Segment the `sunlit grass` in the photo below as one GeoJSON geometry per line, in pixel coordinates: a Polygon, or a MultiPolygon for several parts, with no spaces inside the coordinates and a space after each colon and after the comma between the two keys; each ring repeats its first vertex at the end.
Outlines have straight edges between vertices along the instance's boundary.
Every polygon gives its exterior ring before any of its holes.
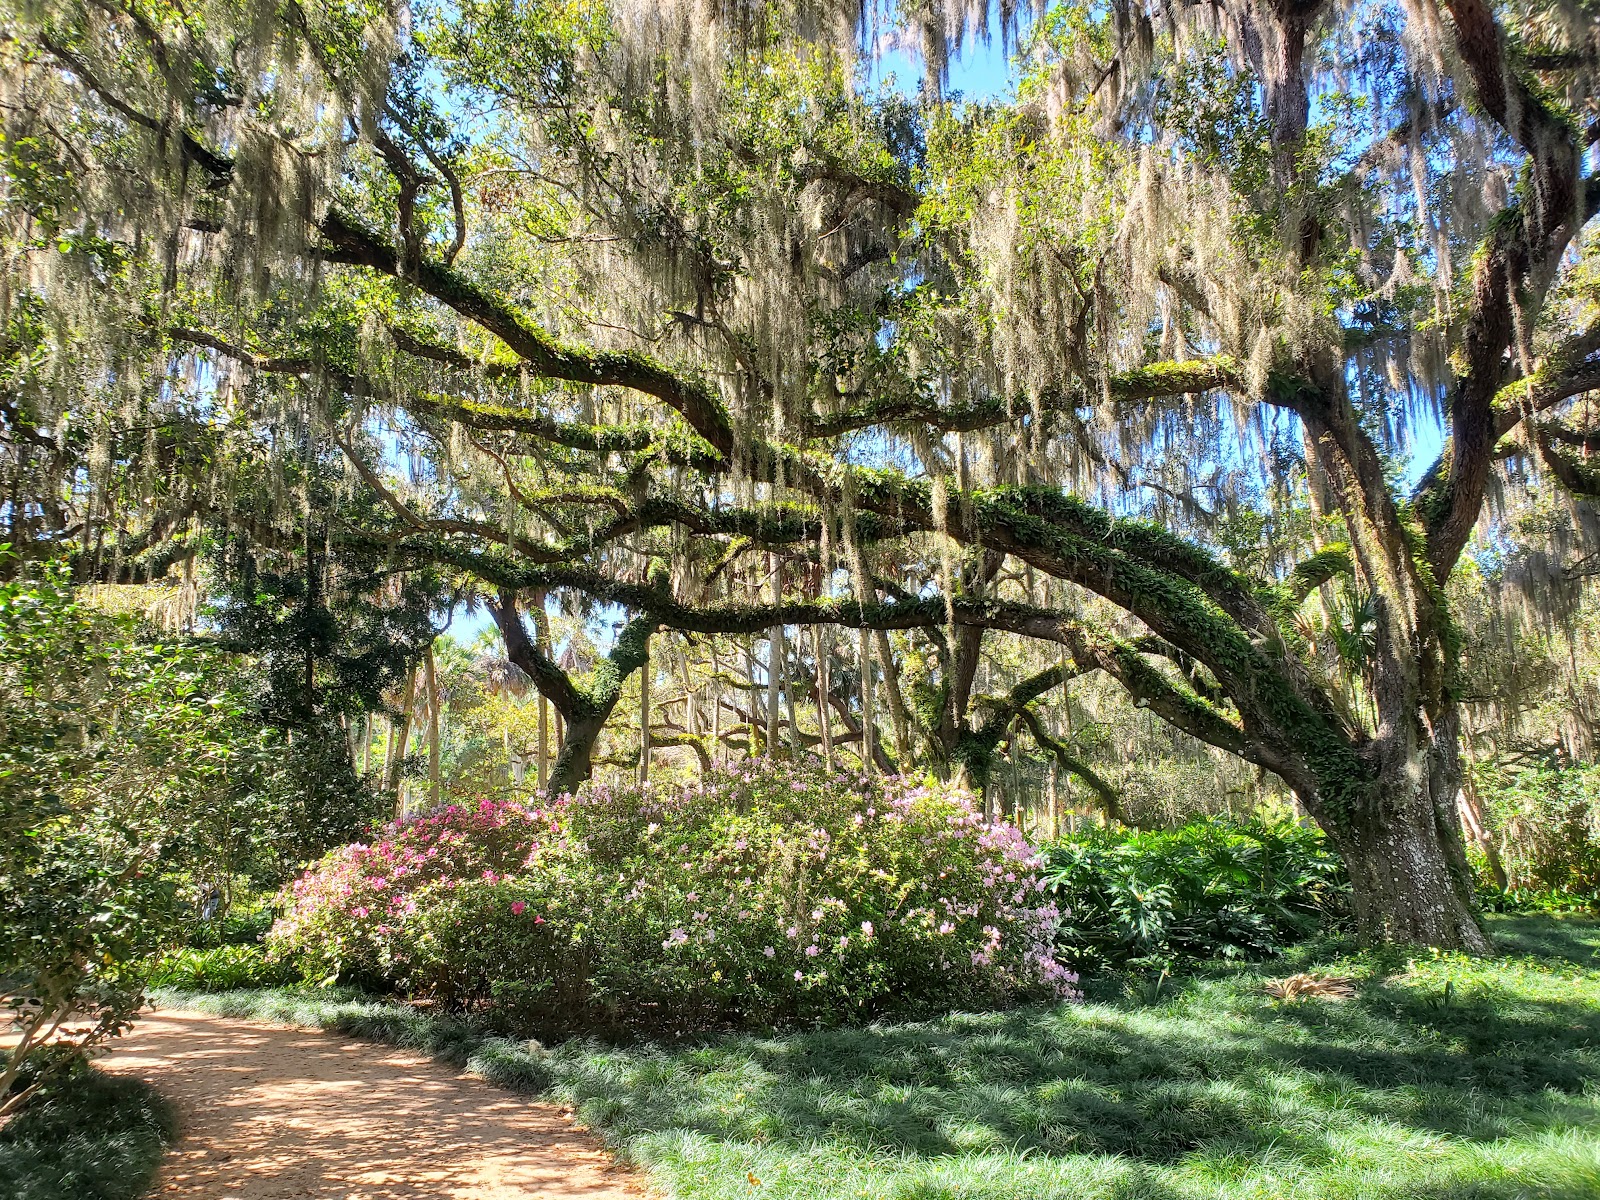
{"type": "Polygon", "coordinates": [[[1301,1197],[1316,1200],[1414,1198],[1600,1198],[1600,922],[1538,918],[1500,922],[1509,943],[1547,956],[1473,961],[1460,956],[1322,955],[1321,967],[1356,977],[1356,998],[1277,1003],[1262,991],[1264,978],[1313,965],[1313,950],[1272,966],[1207,970],[1160,987],[1102,981],[1099,1002],[861,1028],[731,1036],[672,1046],[611,1046],[575,1040],[546,1051],[511,1041],[479,1038],[463,1026],[371,1005],[325,1003],[271,993],[215,998],[210,1006],[237,1012],[311,1005],[296,1018],[431,1049],[510,1085],[553,1092],[675,1197],[816,1200],[1090,1197],[1106,1200],[1301,1197]]]}

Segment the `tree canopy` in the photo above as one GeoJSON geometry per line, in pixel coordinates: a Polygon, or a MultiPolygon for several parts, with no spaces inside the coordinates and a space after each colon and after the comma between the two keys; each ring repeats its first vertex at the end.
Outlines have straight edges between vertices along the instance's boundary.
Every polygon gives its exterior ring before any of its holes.
{"type": "Polygon", "coordinates": [[[1595,236],[1598,28],[1591,4],[1453,1],[998,5],[471,0],[449,4],[64,1],[6,5],[2,423],[10,539],[25,557],[70,556],[80,579],[141,580],[206,552],[350,561],[349,577],[427,573],[490,607],[511,660],[563,719],[557,789],[587,777],[597,738],[660,631],[767,644],[745,705],[678,721],[684,745],[742,732],[747,750],[844,744],[885,769],[925,764],[984,786],[1000,742],[1025,733],[1093,789],[1096,777],[1032,705],[1072,679],[1102,675],[1181,733],[1281,778],[1346,859],[1369,934],[1479,949],[1457,817],[1463,646],[1446,585],[1520,495],[1552,505],[1563,546],[1592,547],[1600,316],[1595,236]],[[557,661],[546,605],[621,612],[620,632],[595,662],[557,661]],[[950,57],[988,37],[1014,52],[1005,97],[972,102],[949,90],[950,57]],[[870,82],[886,46],[908,47],[927,68],[914,90],[870,82]],[[979,667],[998,641],[1031,646],[999,684],[979,667]],[[803,735],[799,702],[817,706],[814,743],[803,735]]]}

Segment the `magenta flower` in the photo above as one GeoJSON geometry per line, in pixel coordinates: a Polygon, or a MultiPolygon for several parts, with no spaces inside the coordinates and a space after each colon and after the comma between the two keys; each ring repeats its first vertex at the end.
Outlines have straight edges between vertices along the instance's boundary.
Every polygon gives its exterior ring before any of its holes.
{"type": "Polygon", "coordinates": [[[521,915],[524,911],[527,905],[521,900],[511,903],[511,910],[514,915],[521,915]]]}

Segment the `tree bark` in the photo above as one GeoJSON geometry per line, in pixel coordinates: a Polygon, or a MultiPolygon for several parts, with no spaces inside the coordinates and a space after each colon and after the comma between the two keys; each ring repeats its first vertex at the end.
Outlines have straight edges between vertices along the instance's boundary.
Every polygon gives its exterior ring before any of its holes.
{"type": "Polygon", "coordinates": [[[580,783],[588,779],[592,771],[594,748],[610,714],[609,709],[604,712],[576,717],[567,722],[564,744],[551,770],[549,792],[558,795],[574,792],[580,783]]]}
{"type": "Polygon", "coordinates": [[[830,771],[834,765],[833,742],[828,697],[831,690],[830,668],[831,648],[831,637],[825,627],[818,625],[813,630],[816,664],[815,683],[820,742],[824,760],[830,771]]]}
{"type": "Polygon", "coordinates": [[[1448,705],[1437,713],[1433,736],[1415,735],[1409,755],[1374,767],[1367,803],[1330,805],[1320,793],[1300,796],[1332,842],[1349,872],[1357,929],[1365,941],[1418,944],[1485,954],[1491,946],[1473,910],[1472,881],[1456,805],[1461,776],[1456,710],[1448,705]]]}
{"type": "Polygon", "coordinates": [[[875,633],[885,692],[894,730],[897,761],[902,771],[909,769],[912,758],[907,715],[899,681],[899,672],[887,631],[879,629],[875,633]]]}
{"type": "Polygon", "coordinates": [[[427,728],[431,803],[436,808],[440,801],[440,699],[433,650],[431,644],[426,651],[424,660],[428,710],[428,724],[427,728]]]}
{"type": "Polygon", "coordinates": [[[391,797],[396,817],[403,817],[401,788],[403,764],[406,754],[411,718],[411,710],[415,699],[416,670],[413,666],[407,673],[398,721],[391,719],[389,744],[386,750],[385,775],[385,791],[391,797]]]}
{"type": "Polygon", "coordinates": [[[641,784],[648,784],[651,750],[651,718],[650,711],[651,701],[650,688],[652,665],[648,657],[640,670],[640,738],[641,744],[638,768],[638,779],[641,784]]]}
{"type": "Polygon", "coordinates": [[[864,771],[870,773],[873,769],[876,744],[873,707],[872,657],[868,630],[863,628],[859,631],[858,646],[862,716],[862,740],[861,757],[864,771]]]}
{"type": "Polygon", "coordinates": [[[1468,903],[1463,885],[1449,864],[1454,855],[1448,844],[1452,834],[1458,842],[1460,835],[1439,820],[1438,809],[1430,795],[1423,794],[1387,819],[1357,818],[1326,828],[1350,875],[1357,928],[1365,940],[1372,942],[1403,942],[1485,954],[1491,947],[1468,903]]]}

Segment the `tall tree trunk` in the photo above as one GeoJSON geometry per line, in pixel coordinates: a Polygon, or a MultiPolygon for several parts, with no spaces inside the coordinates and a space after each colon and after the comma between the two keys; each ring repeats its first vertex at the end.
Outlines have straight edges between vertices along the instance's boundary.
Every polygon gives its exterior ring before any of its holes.
{"type": "MultiPolygon", "coordinates": [[[[795,694],[795,672],[790,671],[789,645],[786,630],[780,626],[780,661],[783,672],[781,681],[789,730],[790,757],[797,762],[805,749],[799,718],[799,708],[795,694]]],[[[795,666],[800,663],[803,644],[798,633],[794,647],[795,666]]]]}
{"type": "Polygon", "coordinates": [[[537,728],[537,759],[536,778],[538,789],[542,792],[547,788],[550,757],[549,752],[549,705],[547,697],[540,693],[538,697],[537,728]]]}
{"type": "Polygon", "coordinates": [[[721,737],[721,719],[722,701],[719,654],[713,640],[711,654],[711,681],[709,687],[709,694],[712,707],[711,726],[712,750],[718,761],[725,764],[726,756],[721,737]]]}
{"type": "Polygon", "coordinates": [[[1322,794],[1300,797],[1340,854],[1350,877],[1357,926],[1364,939],[1373,942],[1393,941],[1485,953],[1491,946],[1473,911],[1470,874],[1456,804],[1461,778],[1455,714],[1451,709],[1431,740],[1418,739],[1412,754],[1374,770],[1368,803],[1330,805],[1322,794]]]}
{"type": "Polygon", "coordinates": [[[638,766],[638,779],[641,784],[648,784],[651,752],[651,720],[650,709],[651,703],[650,686],[653,667],[651,661],[647,658],[640,671],[640,739],[641,745],[638,766]]]}
{"type": "Polygon", "coordinates": [[[1323,709],[1324,732],[1302,739],[1296,726],[1282,727],[1316,784],[1310,789],[1289,781],[1340,853],[1350,875],[1358,924],[1364,937],[1485,953],[1490,945],[1472,909],[1472,881],[1456,806],[1461,777],[1458,704],[1453,697],[1459,661],[1442,585],[1391,496],[1381,458],[1363,435],[1341,371],[1336,365],[1312,370],[1323,402],[1303,413],[1317,461],[1345,519],[1352,573],[1371,611],[1372,643],[1363,663],[1364,690],[1372,704],[1370,727],[1330,702],[1323,709]]]}
{"type": "Polygon", "coordinates": [[[403,817],[402,774],[409,736],[412,708],[414,704],[417,670],[413,667],[407,671],[398,721],[391,720],[390,738],[386,756],[385,773],[385,792],[390,796],[397,817],[403,817]]]}
{"type": "Polygon", "coordinates": [[[428,725],[427,732],[428,744],[430,795],[432,807],[437,807],[440,802],[440,699],[433,651],[431,643],[426,652],[424,661],[428,711],[428,725]]]}
{"type": "Polygon", "coordinates": [[[862,717],[862,740],[861,755],[864,771],[871,773],[875,764],[876,737],[873,698],[872,657],[868,630],[863,628],[859,631],[858,648],[862,717]]]}
{"type": "Polygon", "coordinates": [[[909,723],[900,684],[899,670],[893,654],[887,630],[880,629],[874,632],[883,676],[884,689],[892,721],[895,740],[897,762],[900,770],[905,771],[911,768],[911,749],[909,733],[909,723]]]}
{"type": "Polygon", "coordinates": [[[816,662],[817,713],[819,725],[820,742],[824,760],[830,771],[834,765],[834,757],[831,716],[828,697],[831,690],[830,666],[831,650],[831,634],[823,625],[815,626],[813,633],[816,662]]]}
{"type": "Polygon", "coordinates": [[[746,644],[745,651],[747,674],[750,684],[750,725],[747,752],[750,757],[756,757],[758,753],[757,747],[766,737],[766,718],[763,706],[763,693],[757,681],[759,676],[755,645],[755,639],[751,638],[746,644]]]}

